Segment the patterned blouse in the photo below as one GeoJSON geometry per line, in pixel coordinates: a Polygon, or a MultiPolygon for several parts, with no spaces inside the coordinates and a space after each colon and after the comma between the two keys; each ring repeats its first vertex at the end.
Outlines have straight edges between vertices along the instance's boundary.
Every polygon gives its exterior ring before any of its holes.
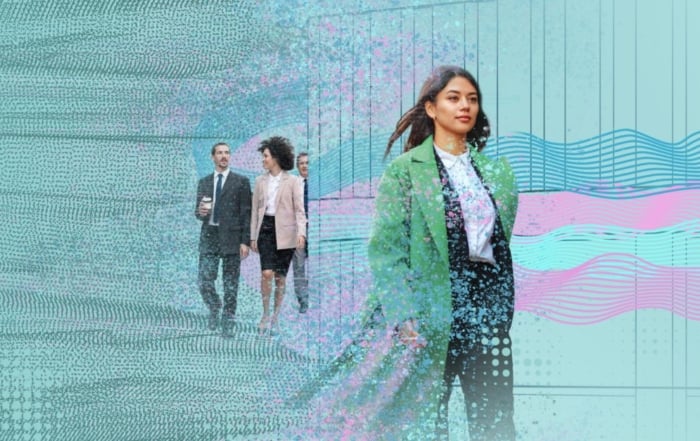
{"type": "Polygon", "coordinates": [[[463,154],[456,156],[441,149],[434,144],[434,148],[448,173],[451,184],[458,196],[463,215],[468,242],[470,260],[475,261],[487,262],[492,264],[496,263],[493,255],[493,251],[490,240],[494,230],[496,214],[491,198],[475,171],[468,150],[463,154]]]}

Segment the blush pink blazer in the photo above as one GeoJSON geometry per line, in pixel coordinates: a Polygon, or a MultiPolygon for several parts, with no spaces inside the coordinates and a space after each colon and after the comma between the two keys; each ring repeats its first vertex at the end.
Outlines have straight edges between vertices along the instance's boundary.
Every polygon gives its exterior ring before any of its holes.
{"type": "MultiPolygon", "coordinates": [[[[282,249],[296,248],[298,235],[306,237],[306,219],[303,201],[303,180],[297,176],[291,175],[283,170],[275,203],[276,205],[275,224],[277,248],[282,249]]],[[[251,228],[250,239],[257,241],[267,203],[267,195],[269,172],[256,177],[253,193],[250,229],[251,228]]]]}

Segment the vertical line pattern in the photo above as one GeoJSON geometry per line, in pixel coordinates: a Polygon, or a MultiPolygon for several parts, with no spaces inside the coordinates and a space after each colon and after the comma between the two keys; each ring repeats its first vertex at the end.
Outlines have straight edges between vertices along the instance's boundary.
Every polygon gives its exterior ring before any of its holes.
{"type": "Polygon", "coordinates": [[[546,5],[545,0],[542,0],[542,132],[543,146],[542,150],[543,164],[542,183],[543,189],[547,189],[547,171],[546,162],[547,153],[546,130],[546,53],[546,5]]]}
{"type": "MultiPolygon", "coordinates": [[[[352,37],[351,48],[351,81],[350,79],[351,87],[351,138],[352,138],[351,142],[354,158],[355,146],[355,126],[356,122],[355,117],[355,66],[356,56],[355,39],[352,37]]],[[[356,15],[353,13],[350,27],[351,35],[354,35],[356,31],[356,15]]],[[[371,184],[372,180],[371,174],[369,177],[370,184],[369,193],[370,198],[372,195],[372,188],[371,184]]],[[[371,161],[371,151],[367,153],[370,155],[370,163],[371,161]]],[[[353,162],[353,169],[354,167],[354,160],[353,162]]]]}
{"type": "Polygon", "coordinates": [[[435,66],[434,65],[434,50],[435,34],[434,25],[435,13],[435,9],[436,8],[432,7],[430,8],[431,12],[431,30],[430,28],[431,36],[431,72],[432,72],[435,66]]]}
{"type": "MultiPolygon", "coordinates": [[[[496,131],[495,135],[497,140],[499,139],[500,122],[499,120],[500,110],[499,87],[499,77],[500,73],[499,56],[500,28],[500,10],[499,6],[500,2],[496,1],[495,3],[496,13],[496,131]]],[[[496,145],[496,154],[498,157],[499,151],[499,145],[497,141],[496,145]]]]}
{"type": "MultiPolygon", "coordinates": [[[[638,55],[638,34],[637,21],[638,17],[637,10],[637,0],[634,0],[634,89],[635,93],[634,104],[634,126],[635,150],[634,161],[635,185],[638,185],[637,176],[638,163],[637,160],[637,146],[638,142],[637,135],[638,126],[637,125],[637,107],[638,77],[637,79],[638,67],[637,59],[638,55]]],[[[635,260],[634,277],[634,289],[635,293],[634,297],[635,309],[634,311],[635,323],[635,408],[639,410],[639,395],[638,388],[639,384],[638,380],[639,368],[638,364],[639,338],[639,324],[637,276],[639,269],[635,260]]],[[[635,412],[635,439],[638,439],[639,423],[638,412],[635,412]]],[[[638,239],[634,238],[634,253],[638,256],[638,239]]]]}
{"type": "Polygon", "coordinates": [[[476,5],[476,77],[478,82],[480,78],[479,71],[480,73],[480,25],[479,27],[480,19],[480,3],[477,2],[476,5]]]}
{"type": "Polygon", "coordinates": [[[563,111],[564,115],[563,119],[564,121],[564,131],[563,142],[564,150],[563,154],[564,162],[563,173],[564,177],[563,182],[563,190],[567,190],[567,131],[568,127],[567,114],[567,97],[568,99],[567,82],[568,52],[567,53],[568,35],[568,1],[564,0],[564,67],[563,71],[564,95],[564,107],[563,111]]]}
{"type": "MultiPolygon", "coordinates": [[[[684,10],[684,56],[685,73],[684,78],[684,130],[683,130],[685,142],[684,141],[685,165],[685,183],[688,179],[688,100],[687,96],[688,90],[688,0],[686,0],[684,10]]],[[[688,352],[688,320],[685,320],[685,362],[686,366],[684,376],[685,374],[685,427],[686,441],[688,440],[688,412],[689,406],[688,373],[689,369],[688,352]]],[[[688,311],[688,274],[685,277],[685,310],[688,311]]],[[[688,242],[686,239],[685,244],[685,262],[688,263],[688,242]]]]}
{"type": "Polygon", "coordinates": [[[466,69],[467,47],[467,36],[466,38],[467,29],[466,20],[467,22],[466,9],[466,3],[463,3],[462,21],[463,23],[463,38],[462,36],[463,44],[463,60],[462,67],[466,69]]]}
{"type": "MultiPolygon", "coordinates": [[[[322,200],[320,191],[321,185],[320,160],[321,156],[321,142],[320,133],[321,127],[320,88],[317,91],[317,136],[317,158],[319,159],[318,164],[317,177],[318,175],[317,183],[318,201],[319,213],[322,200]]],[[[316,23],[316,51],[314,59],[318,59],[317,55],[320,53],[320,38],[321,32],[320,19],[318,19],[316,23]]],[[[320,243],[321,231],[323,231],[323,216],[318,215],[316,221],[318,224],[317,231],[319,232],[317,236],[317,243],[320,243]]],[[[327,330],[321,320],[319,320],[319,335],[323,335],[327,330]]],[[[318,76],[317,80],[320,85],[321,73],[320,63],[316,67],[318,76]]],[[[316,258],[317,262],[317,267],[321,268],[321,259],[322,253],[318,253],[316,258]]],[[[319,341],[318,349],[320,354],[320,343],[319,341]]],[[[317,287],[320,292],[320,286],[317,286],[317,287]]],[[[319,371],[321,369],[319,361],[319,371]]],[[[322,302],[323,298],[319,301],[322,302]]]]}
{"type": "Polygon", "coordinates": [[[612,12],[611,30],[612,48],[612,86],[612,130],[612,141],[613,148],[611,153],[612,159],[612,184],[615,185],[616,181],[615,153],[616,149],[614,147],[616,143],[616,120],[615,105],[616,101],[615,90],[615,84],[616,76],[615,78],[616,56],[616,34],[615,29],[616,11],[614,2],[611,6],[612,12]]]}
{"type": "MultiPolygon", "coordinates": [[[[321,88],[319,87],[317,91],[317,145],[318,157],[321,158],[321,144],[322,146],[321,135],[322,126],[321,119],[322,112],[321,109],[321,88]]],[[[315,59],[320,59],[321,31],[321,18],[319,18],[316,25],[317,34],[316,39],[317,46],[316,50],[315,59]]],[[[317,84],[321,84],[322,75],[320,62],[317,65],[317,84]]],[[[319,193],[319,202],[322,198],[320,196],[320,178],[318,187],[319,193]]],[[[319,170],[319,177],[320,175],[320,168],[319,170]]]]}
{"type": "MultiPolygon", "coordinates": [[[[399,118],[404,114],[403,106],[403,89],[404,91],[403,82],[403,57],[404,53],[403,48],[403,38],[401,38],[401,43],[399,44],[400,52],[400,62],[401,64],[399,68],[399,118]]],[[[404,27],[404,10],[402,10],[400,16],[400,26],[399,37],[403,33],[404,27]]],[[[403,137],[397,141],[401,144],[403,140],[403,137]]]]}
{"type": "MultiPolygon", "coordinates": [[[[338,90],[342,92],[343,78],[343,64],[342,37],[335,37],[339,46],[338,63],[338,75],[337,73],[338,90]]],[[[338,93],[338,110],[337,114],[338,132],[338,148],[340,149],[342,142],[342,120],[343,108],[342,93],[338,93]]],[[[344,197],[343,190],[343,179],[344,175],[343,170],[343,157],[342,153],[338,155],[339,159],[339,184],[338,193],[341,199],[344,197]]],[[[339,16],[337,29],[341,36],[343,33],[343,16],[339,16]]],[[[354,181],[354,167],[351,163],[351,173],[354,181]]],[[[351,187],[351,192],[354,197],[354,186],[351,187]]]]}
{"type": "MultiPolygon", "coordinates": [[[[529,36],[530,34],[529,43],[529,78],[530,76],[529,99],[530,114],[529,123],[529,131],[532,136],[533,133],[533,120],[532,116],[534,111],[533,100],[533,86],[532,82],[533,76],[533,41],[534,37],[533,32],[533,6],[531,1],[529,4],[529,36]]],[[[529,176],[529,191],[533,191],[533,137],[529,135],[529,161],[530,165],[529,176]]]]}
{"type": "MultiPolygon", "coordinates": [[[[369,143],[370,149],[373,144],[372,141],[372,135],[373,131],[372,128],[373,124],[372,117],[372,70],[373,65],[372,60],[372,44],[371,46],[372,38],[372,27],[373,25],[372,14],[369,14],[369,39],[370,44],[369,49],[369,98],[368,102],[369,108],[369,143]]],[[[372,172],[372,161],[369,161],[369,168],[370,184],[371,186],[373,173],[372,172]]]]}
{"type": "Polygon", "coordinates": [[[598,140],[599,162],[599,180],[602,181],[602,158],[603,154],[602,149],[602,141],[601,137],[602,133],[602,70],[602,42],[603,38],[602,27],[602,7],[601,0],[598,0],[598,61],[599,65],[598,78],[598,98],[599,102],[598,125],[598,140]]]}
{"type": "MultiPolygon", "coordinates": [[[[413,93],[412,102],[416,103],[416,55],[415,50],[416,48],[415,39],[413,39],[412,46],[412,73],[413,93]]],[[[416,36],[415,35],[416,27],[415,16],[416,16],[415,12],[415,8],[412,8],[412,35],[416,36]]]]}
{"type": "MultiPolygon", "coordinates": [[[[675,374],[675,338],[673,338],[675,333],[675,314],[671,314],[671,384],[672,388],[671,403],[671,440],[675,440],[675,423],[674,425],[676,411],[675,400],[676,391],[675,390],[676,383],[675,374]]],[[[674,112],[674,66],[674,43],[675,35],[673,23],[674,21],[674,6],[675,0],[671,0],[671,16],[670,20],[671,38],[670,50],[671,58],[671,78],[670,82],[671,92],[671,145],[675,147],[674,112]]],[[[675,166],[674,162],[675,154],[672,154],[671,175],[671,184],[675,186],[675,166]]],[[[671,239],[671,265],[675,268],[674,253],[674,244],[675,234],[671,239]]],[[[671,292],[675,293],[675,273],[671,273],[671,292]]],[[[675,294],[671,297],[672,310],[675,311],[675,294]]],[[[686,309],[683,314],[688,314],[686,309]]]]}

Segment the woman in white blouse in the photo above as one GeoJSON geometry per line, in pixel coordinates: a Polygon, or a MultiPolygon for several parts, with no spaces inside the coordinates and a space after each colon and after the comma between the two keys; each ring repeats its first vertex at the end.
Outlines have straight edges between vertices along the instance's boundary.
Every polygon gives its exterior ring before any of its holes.
{"type": "Polygon", "coordinates": [[[299,178],[286,173],[294,167],[294,154],[292,144],[285,138],[276,136],[263,141],[258,149],[262,154],[265,173],[256,178],[252,200],[251,223],[251,249],[260,254],[261,268],[261,289],[263,308],[263,314],[258,326],[259,332],[263,334],[277,332],[279,324],[279,315],[284,298],[286,277],[295,249],[304,247],[306,238],[306,220],[303,202],[303,184],[299,178]],[[270,315],[270,302],[273,278],[275,283],[274,308],[270,315]]]}
{"type": "Polygon", "coordinates": [[[295,395],[296,401],[319,395],[316,421],[323,421],[321,439],[339,439],[351,433],[355,439],[397,439],[448,440],[448,407],[454,386],[459,383],[464,399],[461,418],[467,420],[471,441],[515,441],[512,344],[510,332],[514,310],[514,275],[510,244],[518,203],[517,182],[506,158],[496,159],[482,153],[491,132],[482,104],[481,92],[474,77],[460,66],[440,66],[425,80],[416,104],[399,119],[385,152],[410,128],[403,152],[386,167],[376,192],[376,212],[368,246],[368,258],[373,284],[367,298],[364,327],[338,358],[319,376],[323,389],[312,383],[295,395]]]}

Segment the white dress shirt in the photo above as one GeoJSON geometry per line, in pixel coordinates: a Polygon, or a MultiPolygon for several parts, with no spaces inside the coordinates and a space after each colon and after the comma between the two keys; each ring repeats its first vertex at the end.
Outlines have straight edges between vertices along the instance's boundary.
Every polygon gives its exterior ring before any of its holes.
{"type": "Polygon", "coordinates": [[[452,186],[458,196],[463,215],[468,242],[470,260],[486,262],[496,264],[490,240],[494,230],[496,214],[491,198],[475,171],[470,158],[469,151],[457,156],[451,154],[435,146],[434,147],[447,171],[452,186]]]}

